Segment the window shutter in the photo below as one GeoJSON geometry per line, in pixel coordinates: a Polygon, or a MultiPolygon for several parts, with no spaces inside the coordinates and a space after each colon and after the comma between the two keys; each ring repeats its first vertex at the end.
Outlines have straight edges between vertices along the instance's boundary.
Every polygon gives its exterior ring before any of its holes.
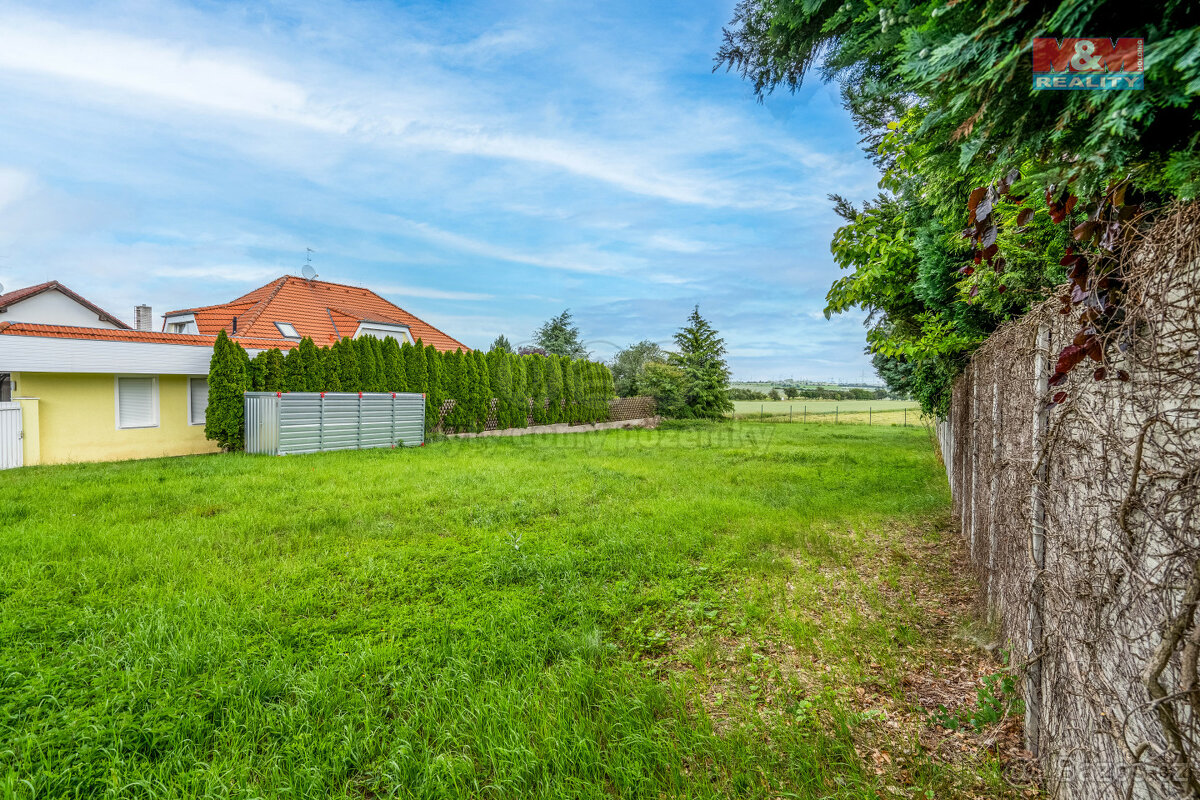
{"type": "Polygon", "coordinates": [[[208,401],[208,386],[206,378],[192,378],[189,382],[190,404],[190,423],[195,425],[204,424],[205,420],[205,413],[208,401]]]}
{"type": "Polygon", "coordinates": [[[146,377],[118,378],[119,427],[126,428],[152,427],[157,424],[154,403],[154,379],[146,377]]]}

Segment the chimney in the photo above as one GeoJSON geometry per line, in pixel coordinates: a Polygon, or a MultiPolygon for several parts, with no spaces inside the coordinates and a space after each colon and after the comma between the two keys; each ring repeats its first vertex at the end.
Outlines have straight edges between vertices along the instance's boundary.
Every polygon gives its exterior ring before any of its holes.
{"type": "Polygon", "coordinates": [[[139,331],[151,331],[153,325],[152,308],[147,305],[138,305],[135,309],[135,315],[136,319],[135,328],[139,331]]]}

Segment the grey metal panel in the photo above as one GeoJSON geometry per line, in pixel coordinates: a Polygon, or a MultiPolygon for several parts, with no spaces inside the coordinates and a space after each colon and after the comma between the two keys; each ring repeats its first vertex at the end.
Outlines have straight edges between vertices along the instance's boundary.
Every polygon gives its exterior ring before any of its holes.
{"type": "Polygon", "coordinates": [[[420,445],[424,442],[424,395],[413,393],[277,393],[247,392],[246,397],[247,452],[285,455],[338,450],[420,445]]]}
{"type": "Polygon", "coordinates": [[[0,469],[16,468],[23,465],[23,443],[22,412],[19,402],[0,402],[0,469]]]}
{"type": "Polygon", "coordinates": [[[280,406],[279,397],[274,393],[245,393],[245,448],[248,453],[275,455],[279,454],[280,406]]]}

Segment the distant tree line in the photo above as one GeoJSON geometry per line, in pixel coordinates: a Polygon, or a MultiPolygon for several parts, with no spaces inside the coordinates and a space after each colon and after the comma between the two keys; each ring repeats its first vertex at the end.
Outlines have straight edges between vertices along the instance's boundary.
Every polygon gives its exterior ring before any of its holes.
{"type": "Polygon", "coordinates": [[[421,341],[400,343],[393,338],[345,338],[323,349],[307,337],[285,354],[279,349],[264,350],[253,358],[223,331],[219,332],[210,366],[205,434],[226,450],[242,450],[244,443],[244,391],[304,392],[412,392],[425,394],[427,424],[432,430],[440,421],[447,432],[483,431],[494,400],[498,428],[525,427],[530,417],[535,424],[596,422],[608,419],[608,399],[614,396],[612,374],[604,364],[554,355],[517,355],[503,349],[444,352],[421,341]],[[441,410],[447,399],[456,401],[442,421],[441,410]]]}
{"type": "Polygon", "coordinates": [[[874,390],[854,388],[844,390],[821,388],[803,388],[788,386],[783,388],[782,395],[778,388],[772,388],[769,392],[765,392],[739,387],[730,390],[731,399],[743,401],[763,401],[789,399],[837,400],[844,401],[882,399],[888,397],[888,392],[882,389],[874,390]]]}

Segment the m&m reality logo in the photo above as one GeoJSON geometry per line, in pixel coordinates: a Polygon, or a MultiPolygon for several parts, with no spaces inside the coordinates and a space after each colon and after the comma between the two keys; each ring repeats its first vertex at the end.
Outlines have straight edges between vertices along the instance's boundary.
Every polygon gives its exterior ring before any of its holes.
{"type": "Polygon", "coordinates": [[[1107,38],[1066,38],[1061,41],[1051,38],[1034,38],[1033,43],[1033,90],[1126,90],[1143,88],[1143,74],[1144,38],[1123,38],[1113,41],[1107,38]]]}

